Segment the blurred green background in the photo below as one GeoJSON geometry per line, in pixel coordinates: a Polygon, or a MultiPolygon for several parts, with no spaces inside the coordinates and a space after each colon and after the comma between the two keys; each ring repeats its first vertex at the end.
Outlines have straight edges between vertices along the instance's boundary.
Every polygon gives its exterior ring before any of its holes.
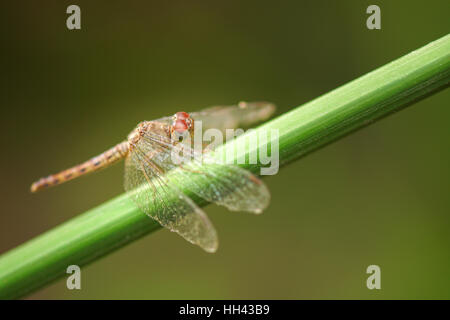
{"type": "MultiPolygon", "coordinates": [[[[266,100],[277,103],[279,115],[436,39],[450,32],[448,1],[245,1],[55,1],[30,1],[2,2],[0,12],[2,49],[1,70],[1,135],[2,139],[1,178],[0,252],[4,252],[123,192],[123,164],[90,176],[38,194],[31,194],[28,187],[36,179],[87,159],[122,140],[140,120],[149,120],[181,110],[192,111],[216,104],[231,104],[241,100],[266,100]],[[382,29],[374,32],[366,28],[366,6],[375,3],[381,7],[382,29]],[[82,30],[70,31],[66,28],[66,7],[78,3],[82,12],[82,30]]],[[[82,269],[82,290],[68,291],[63,279],[27,297],[33,299],[117,298],[196,299],[402,298],[450,298],[450,202],[449,93],[448,89],[281,169],[279,174],[265,179],[273,195],[270,208],[261,216],[231,213],[214,205],[205,208],[219,232],[221,244],[217,254],[208,254],[166,230],[160,230],[82,269]],[[366,286],[366,267],[372,264],[381,266],[381,290],[368,290],[366,286]]]]}

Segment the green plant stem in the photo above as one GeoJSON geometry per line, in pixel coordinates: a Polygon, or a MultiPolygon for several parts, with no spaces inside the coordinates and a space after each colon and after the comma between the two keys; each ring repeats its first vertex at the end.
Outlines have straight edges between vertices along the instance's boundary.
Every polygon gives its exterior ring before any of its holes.
{"type": "MultiPolygon", "coordinates": [[[[450,34],[436,41],[326,94],[267,123],[256,130],[279,129],[280,163],[284,164],[300,157],[307,153],[395,111],[448,86],[450,79],[450,34]]],[[[68,266],[72,264],[83,266],[161,227],[139,210],[131,200],[124,194],[84,213],[0,256],[0,299],[17,298],[33,291],[64,275],[68,266]]],[[[218,149],[217,156],[247,139],[244,135],[218,149]]],[[[236,158],[245,157],[249,152],[258,151],[261,145],[250,145],[248,150],[236,154],[236,158]]],[[[258,169],[258,165],[247,168],[253,170],[258,169]]],[[[201,205],[205,205],[197,198],[193,199],[201,205]]]]}

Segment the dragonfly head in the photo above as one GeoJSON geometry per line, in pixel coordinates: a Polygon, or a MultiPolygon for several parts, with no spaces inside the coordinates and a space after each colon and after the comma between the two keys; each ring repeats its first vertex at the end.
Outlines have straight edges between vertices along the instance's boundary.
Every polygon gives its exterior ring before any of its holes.
{"type": "Polygon", "coordinates": [[[171,137],[173,141],[181,142],[186,136],[190,136],[192,134],[194,127],[194,122],[193,120],[188,113],[184,112],[177,112],[173,117],[173,119],[170,132],[171,132],[171,137]]]}

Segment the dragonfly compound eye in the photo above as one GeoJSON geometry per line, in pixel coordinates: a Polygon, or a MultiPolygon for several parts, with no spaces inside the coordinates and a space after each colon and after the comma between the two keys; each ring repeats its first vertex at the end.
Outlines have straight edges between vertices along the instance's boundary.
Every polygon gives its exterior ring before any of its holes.
{"type": "Polygon", "coordinates": [[[172,125],[172,131],[179,133],[184,133],[184,132],[189,130],[192,128],[193,122],[188,113],[184,112],[178,112],[174,115],[172,125]]]}
{"type": "Polygon", "coordinates": [[[185,120],[189,118],[190,117],[188,113],[184,112],[177,112],[175,115],[175,119],[178,120],[185,120]]]}
{"type": "Polygon", "coordinates": [[[179,133],[182,133],[189,129],[189,127],[185,120],[175,120],[173,126],[173,130],[179,133]]]}

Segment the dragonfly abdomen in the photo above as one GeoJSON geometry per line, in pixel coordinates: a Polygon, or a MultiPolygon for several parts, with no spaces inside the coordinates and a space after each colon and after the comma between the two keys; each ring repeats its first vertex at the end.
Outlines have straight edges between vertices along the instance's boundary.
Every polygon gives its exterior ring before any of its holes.
{"type": "Polygon", "coordinates": [[[36,192],[40,190],[66,182],[86,174],[105,168],[122,159],[128,154],[129,148],[129,143],[126,140],[99,155],[78,165],[55,174],[40,179],[32,184],[31,188],[31,192],[36,192]]]}

